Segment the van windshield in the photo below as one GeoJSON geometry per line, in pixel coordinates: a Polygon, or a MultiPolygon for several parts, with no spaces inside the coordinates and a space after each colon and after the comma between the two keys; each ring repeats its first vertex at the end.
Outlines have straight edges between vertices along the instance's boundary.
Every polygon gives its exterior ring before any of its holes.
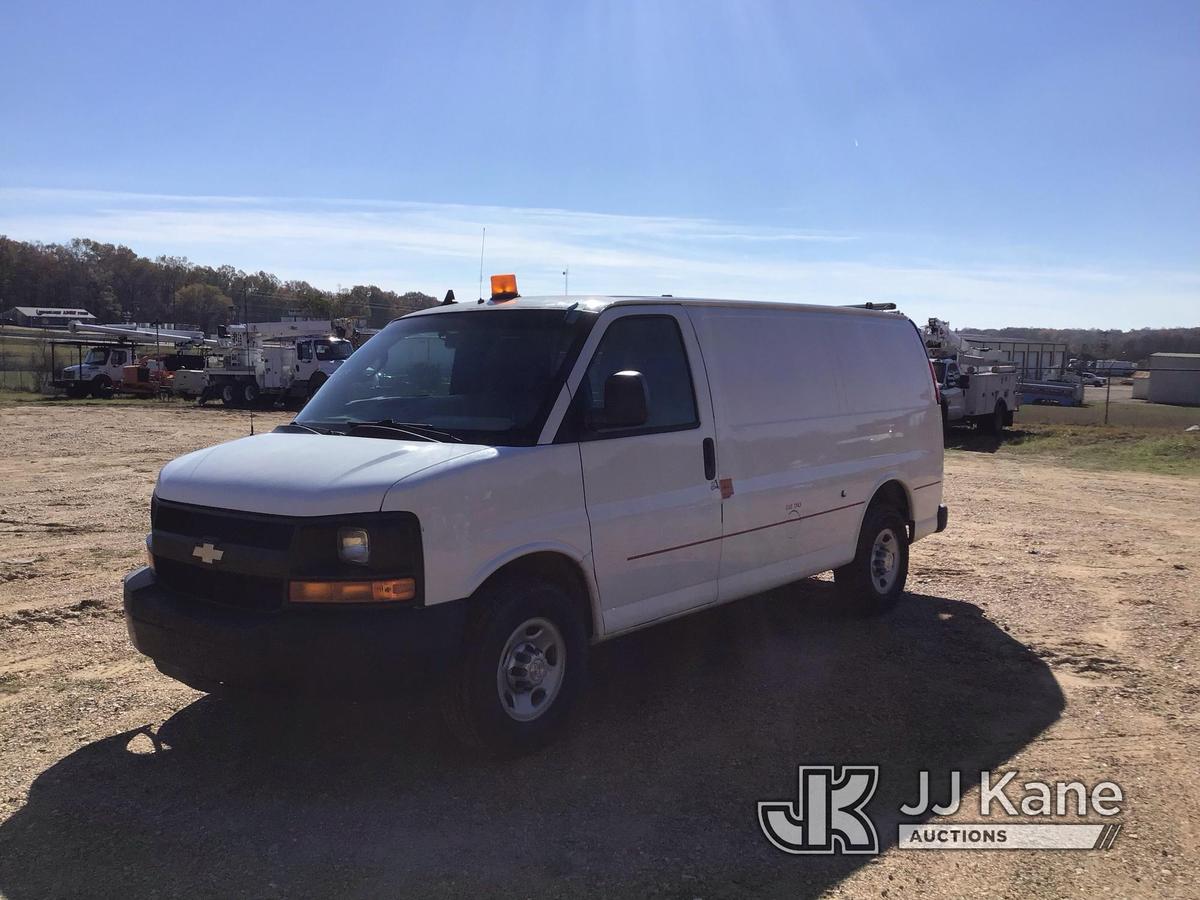
{"type": "Polygon", "coordinates": [[[518,446],[534,444],[595,319],[595,314],[561,310],[523,310],[507,308],[413,316],[396,320],[360,348],[331,377],[295,420],[299,425],[343,431],[358,423],[389,421],[425,425],[472,443],[518,446]]]}

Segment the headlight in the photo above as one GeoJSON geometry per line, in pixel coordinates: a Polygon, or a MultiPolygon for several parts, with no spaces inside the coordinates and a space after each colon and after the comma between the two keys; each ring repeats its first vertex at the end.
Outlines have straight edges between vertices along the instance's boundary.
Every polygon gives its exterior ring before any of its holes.
{"type": "Polygon", "coordinates": [[[370,546],[369,535],[366,529],[360,528],[338,528],[338,556],[344,562],[359,565],[368,565],[370,558],[370,546]]]}

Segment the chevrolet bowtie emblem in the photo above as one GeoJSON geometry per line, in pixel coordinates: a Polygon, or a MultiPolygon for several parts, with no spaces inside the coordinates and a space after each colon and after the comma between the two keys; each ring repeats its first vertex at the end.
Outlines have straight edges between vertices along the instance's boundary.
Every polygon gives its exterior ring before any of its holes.
{"type": "Polygon", "coordinates": [[[212,543],[204,543],[195,547],[192,556],[198,558],[203,562],[210,565],[215,562],[221,560],[224,554],[223,550],[216,548],[212,543]]]}

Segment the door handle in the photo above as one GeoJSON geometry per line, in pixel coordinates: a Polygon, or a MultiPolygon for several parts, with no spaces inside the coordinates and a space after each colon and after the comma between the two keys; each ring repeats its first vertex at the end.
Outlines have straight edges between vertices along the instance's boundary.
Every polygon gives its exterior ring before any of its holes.
{"type": "Polygon", "coordinates": [[[713,438],[705,438],[702,444],[705,480],[711,481],[715,479],[717,471],[716,465],[715,444],[713,438]]]}

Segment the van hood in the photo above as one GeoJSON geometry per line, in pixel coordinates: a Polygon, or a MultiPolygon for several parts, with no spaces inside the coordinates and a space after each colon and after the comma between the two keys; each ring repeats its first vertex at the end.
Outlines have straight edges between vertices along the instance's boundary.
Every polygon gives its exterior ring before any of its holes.
{"type": "Polygon", "coordinates": [[[167,464],[160,473],[155,493],[163,500],[208,507],[287,516],[321,516],[379,511],[389,488],[432,466],[492,449],[485,446],[328,435],[271,433],[237,440],[187,454],[167,464]]]}

